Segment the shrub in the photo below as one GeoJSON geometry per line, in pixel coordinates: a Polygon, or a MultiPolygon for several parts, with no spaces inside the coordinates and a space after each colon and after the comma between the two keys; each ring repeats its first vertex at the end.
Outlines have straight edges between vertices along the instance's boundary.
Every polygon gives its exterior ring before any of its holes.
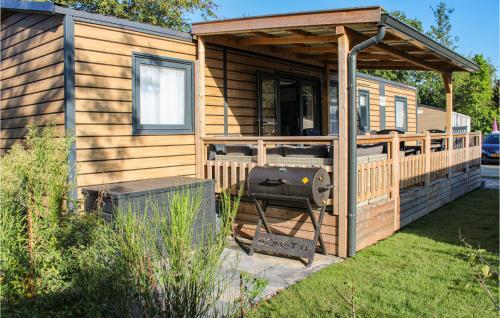
{"type": "Polygon", "coordinates": [[[205,225],[203,235],[199,236],[198,242],[193,242],[193,225],[202,200],[201,192],[185,189],[172,195],[168,209],[162,209],[150,199],[146,202],[144,211],[133,211],[132,207],[118,211],[114,221],[121,254],[124,258],[134,288],[133,303],[141,316],[148,317],[193,317],[220,316],[224,310],[227,315],[233,308],[222,308],[220,301],[222,295],[233,276],[230,270],[223,270],[223,265],[227,265],[228,260],[222,254],[227,237],[231,230],[238,206],[240,196],[233,202],[228,194],[223,194],[222,209],[222,227],[218,230],[205,225]]]}
{"type": "Polygon", "coordinates": [[[1,159],[0,224],[0,296],[2,316],[99,317],[185,317],[230,316],[235,312],[231,306],[224,307],[219,300],[233,276],[223,254],[227,236],[231,233],[241,193],[234,201],[228,193],[223,193],[221,206],[222,224],[220,230],[206,226],[200,242],[193,244],[193,224],[201,203],[201,192],[181,191],[171,196],[168,209],[157,206],[152,200],[147,202],[145,210],[138,213],[130,208],[119,211],[111,223],[92,213],[67,215],[64,208],[67,190],[73,185],[68,184],[68,154],[73,139],[66,137],[57,137],[52,125],[41,130],[30,126],[24,145],[16,145],[1,159]]]}
{"type": "Polygon", "coordinates": [[[0,208],[2,216],[1,226],[2,238],[2,247],[0,255],[0,269],[3,274],[1,300],[8,299],[13,300],[20,296],[32,297],[39,293],[43,294],[59,288],[60,274],[57,267],[61,260],[61,254],[57,247],[56,233],[59,225],[59,217],[62,212],[62,205],[67,189],[66,179],[68,172],[67,157],[72,138],[56,138],[54,129],[51,125],[41,131],[32,125],[28,130],[24,147],[16,144],[1,160],[1,174],[2,190],[0,208]]]}

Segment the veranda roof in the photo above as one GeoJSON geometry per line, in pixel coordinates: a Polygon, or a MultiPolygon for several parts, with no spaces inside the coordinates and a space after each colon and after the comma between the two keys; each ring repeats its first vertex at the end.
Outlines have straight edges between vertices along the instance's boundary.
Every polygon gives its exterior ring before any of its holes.
{"type": "Polygon", "coordinates": [[[351,47],[376,34],[379,25],[386,25],[386,34],[383,42],[364,51],[358,55],[358,68],[366,69],[428,70],[448,73],[455,71],[463,71],[474,72],[478,70],[478,65],[448,48],[438,43],[412,27],[386,13],[379,6],[292,13],[236,18],[206,22],[193,23],[192,34],[196,36],[203,36],[206,42],[258,52],[264,52],[313,64],[330,64],[334,69],[338,61],[337,49],[338,27],[344,27],[351,40],[351,47]]]}

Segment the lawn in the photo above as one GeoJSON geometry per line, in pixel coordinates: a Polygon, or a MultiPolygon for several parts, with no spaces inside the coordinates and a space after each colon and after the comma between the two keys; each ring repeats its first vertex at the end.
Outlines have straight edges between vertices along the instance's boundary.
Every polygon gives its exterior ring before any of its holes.
{"type": "MultiPolygon", "coordinates": [[[[459,230],[468,243],[486,250],[484,256],[495,268],[498,263],[499,206],[498,204],[499,192],[495,190],[477,190],[449,204],[408,226],[396,234],[360,252],[355,256],[325,269],[289,288],[270,300],[260,304],[249,317],[352,317],[338,293],[348,296],[352,294],[347,286],[353,283],[356,289],[355,308],[358,317],[499,317],[491,302],[472,275],[472,268],[468,261],[467,250],[459,240],[459,230]]],[[[498,286],[493,278],[489,282],[494,295],[498,295],[498,286]]]]}

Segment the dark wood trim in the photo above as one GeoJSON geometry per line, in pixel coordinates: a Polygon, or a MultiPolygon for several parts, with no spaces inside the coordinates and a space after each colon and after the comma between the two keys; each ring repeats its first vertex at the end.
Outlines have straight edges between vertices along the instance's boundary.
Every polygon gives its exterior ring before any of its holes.
{"type": "Polygon", "coordinates": [[[76,155],[76,123],[75,118],[76,114],[75,107],[75,65],[74,22],[73,18],[70,16],[65,16],[64,19],[64,89],[64,112],[65,134],[73,138],[70,148],[68,158],[69,171],[68,178],[69,187],[67,197],[67,207],[69,212],[72,213],[76,212],[75,205],[78,199],[77,186],[77,175],[76,164],[77,160],[76,155]]]}
{"type": "Polygon", "coordinates": [[[190,134],[194,134],[194,97],[195,93],[194,84],[194,61],[185,60],[163,56],[154,55],[145,53],[133,52],[132,55],[132,135],[155,135],[190,134]],[[181,69],[186,72],[185,85],[185,124],[181,125],[141,125],[139,116],[140,112],[140,93],[139,89],[140,81],[138,68],[141,63],[145,63],[159,66],[163,66],[172,68],[181,69]]]}

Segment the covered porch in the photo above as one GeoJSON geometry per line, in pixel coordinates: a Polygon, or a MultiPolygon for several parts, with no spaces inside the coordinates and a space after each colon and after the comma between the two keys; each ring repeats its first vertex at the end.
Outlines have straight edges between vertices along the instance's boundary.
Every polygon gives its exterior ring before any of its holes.
{"type": "MultiPolygon", "coordinates": [[[[477,65],[435,42],[407,25],[384,13],[380,7],[360,8],[242,18],[193,24],[192,32],[198,41],[196,121],[196,172],[198,176],[216,180],[217,190],[230,189],[234,194],[244,184],[250,170],[256,166],[279,166],[322,167],[329,172],[334,187],[327,203],[328,207],[322,227],[322,233],[329,253],[344,257],[390,235],[400,228],[480,184],[481,133],[452,134],[453,105],[451,74],[455,71],[476,71],[477,65]],[[358,128],[356,74],[356,69],[419,70],[441,72],[446,90],[446,133],[438,134],[406,132],[402,134],[373,134],[358,128]]],[[[286,235],[307,238],[313,236],[313,225],[299,212],[286,207],[269,209],[268,215],[274,231],[286,235]]],[[[253,204],[242,202],[236,225],[239,234],[248,238],[253,236],[258,217],[253,204]]]]}

